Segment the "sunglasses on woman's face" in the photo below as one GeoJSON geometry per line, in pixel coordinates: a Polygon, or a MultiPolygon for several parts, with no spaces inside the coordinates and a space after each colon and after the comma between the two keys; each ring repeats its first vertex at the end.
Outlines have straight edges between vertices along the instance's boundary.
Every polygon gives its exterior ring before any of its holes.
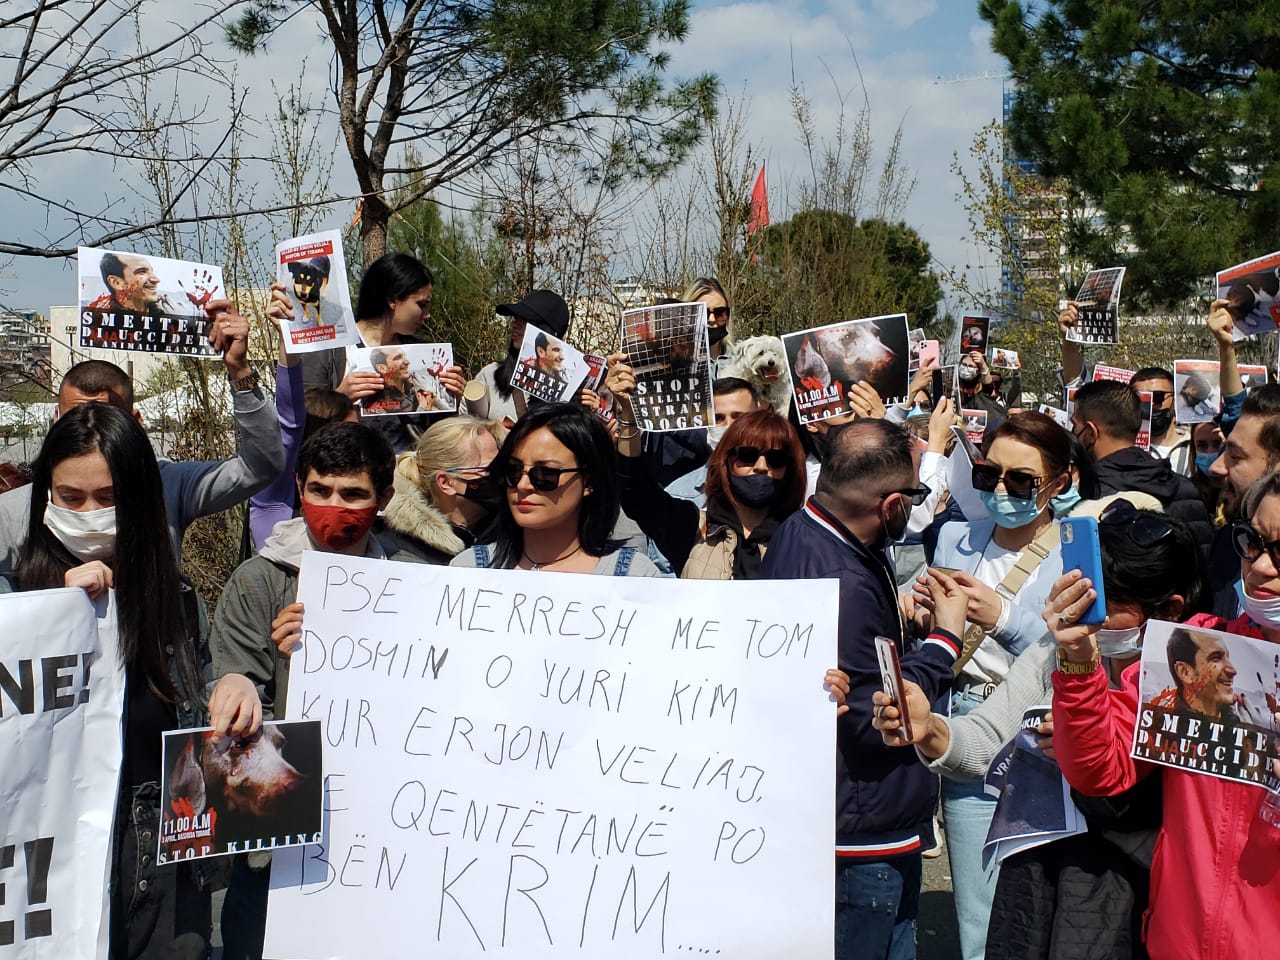
{"type": "Polygon", "coordinates": [[[720,307],[709,308],[708,313],[712,318],[721,323],[726,322],[730,314],[730,308],[727,306],[718,306],[720,307]]]}
{"type": "Polygon", "coordinates": [[[1173,527],[1167,518],[1149,513],[1140,513],[1130,501],[1121,499],[1114,501],[1104,509],[1099,518],[1099,524],[1113,526],[1127,525],[1127,533],[1130,540],[1137,546],[1147,548],[1152,547],[1173,533],[1173,527]]]}
{"type": "Polygon", "coordinates": [[[502,466],[501,479],[505,486],[512,488],[517,487],[522,476],[527,474],[531,485],[536,491],[547,492],[552,491],[559,486],[562,474],[582,472],[582,468],[560,468],[537,464],[526,468],[521,462],[512,460],[502,466]]]}
{"type": "Polygon", "coordinates": [[[779,449],[762,449],[755,446],[745,445],[740,445],[733,448],[732,454],[737,464],[744,466],[754,466],[763,455],[769,469],[781,469],[787,466],[789,459],[787,452],[779,449]]]}
{"type": "Polygon", "coordinates": [[[1232,542],[1236,552],[1243,559],[1251,563],[1256,562],[1264,552],[1267,553],[1274,567],[1280,572],[1280,540],[1267,542],[1259,532],[1247,521],[1239,521],[1232,527],[1232,542]]]}
{"type": "Polygon", "coordinates": [[[1002,472],[1000,466],[982,461],[973,463],[972,472],[972,484],[977,491],[994,492],[1002,480],[1007,493],[1010,497],[1029,500],[1034,499],[1043,478],[1022,469],[1010,469],[1002,472]]]}

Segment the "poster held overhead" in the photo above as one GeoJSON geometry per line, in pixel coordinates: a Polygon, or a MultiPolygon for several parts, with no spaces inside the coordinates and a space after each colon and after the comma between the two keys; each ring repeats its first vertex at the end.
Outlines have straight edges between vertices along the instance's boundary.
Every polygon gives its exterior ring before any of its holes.
{"type": "Polygon", "coordinates": [[[80,314],[79,347],[209,358],[219,355],[207,339],[213,322],[205,311],[206,304],[226,296],[219,266],[81,246],[78,250],[78,277],[80,314]]]}
{"type": "Polygon", "coordinates": [[[1181,424],[1189,424],[1212,421],[1221,410],[1221,395],[1219,382],[1220,370],[1219,361],[1185,359],[1174,361],[1175,421],[1181,424]]]}
{"type": "Polygon", "coordinates": [[[989,336],[990,317],[985,315],[963,316],[961,323],[960,346],[961,355],[974,351],[986,354],[989,336]]]}
{"type": "Polygon", "coordinates": [[[1238,341],[1274,331],[1280,323],[1280,252],[1275,252],[1220,271],[1215,275],[1216,299],[1226,300],[1233,322],[1233,339],[1238,341]]]}
{"type": "Polygon", "coordinates": [[[1078,308],[1078,321],[1067,333],[1067,340],[1081,344],[1114,345],[1118,343],[1118,307],[1125,270],[1124,266],[1089,271],[1075,298],[1078,308]]]}
{"type": "Polygon", "coordinates": [[[446,391],[440,379],[441,375],[453,365],[453,346],[447,343],[391,344],[375,348],[347,347],[347,372],[372,372],[381,375],[385,384],[381,391],[357,402],[363,416],[388,416],[454,412],[457,406],[456,399],[446,391]]]}
{"type": "Polygon", "coordinates": [[[636,383],[631,399],[639,427],[647,432],[667,432],[711,426],[712,422],[712,378],[705,303],[696,302],[662,305],[624,311],[622,315],[621,349],[635,373],[636,383]]]}
{"type": "Polygon", "coordinates": [[[850,412],[849,388],[857,382],[869,382],[886,405],[903,396],[907,389],[909,357],[907,319],[904,313],[838,323],[782,335],[782,339],[790,367],[797,413],[801,425],[827,419],[850,412]]]}
{"type": "Polygon", "coordinates": [[[282,242],[276,248],[277,282],[285,287],[292,309],[292,318],[281,322],[286,353],[300,354],[357,344],[359,340],[347,282],[347,273],[339,231],[333,230],[297,237],[282,242]]]}

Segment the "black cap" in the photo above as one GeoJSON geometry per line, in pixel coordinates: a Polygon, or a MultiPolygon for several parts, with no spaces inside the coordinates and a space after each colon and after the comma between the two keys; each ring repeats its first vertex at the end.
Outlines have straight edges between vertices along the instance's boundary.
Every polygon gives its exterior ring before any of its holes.
{"type": "Polygon", "coordinates": [[[496,309],[497,314],[519,318],[558,338],[565,338],[570,324],[570,316],[568,306],[561,296],[549,290],[536,290],[515,303],[498,305],[496,309]]]}
{"type": "Polygon", "coordinates": [[[302,261],[294,261],[287,264],[287,268],[291,274],[295,276],[302,270],[307,270],[327,279],[330,273],[330,260],[328,256],[321,255],[302,261]]]}

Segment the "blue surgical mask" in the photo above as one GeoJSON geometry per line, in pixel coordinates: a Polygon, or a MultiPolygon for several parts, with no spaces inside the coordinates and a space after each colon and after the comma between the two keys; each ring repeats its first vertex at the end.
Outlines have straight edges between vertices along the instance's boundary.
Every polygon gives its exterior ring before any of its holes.
{"type": "Polygon", "coordinates": [[[1007,493],[984,491],[977,491],[983,504],[999,526],[1010,529],[1023,527],[1033,522],[1042,510],[1035,499],[1023,499],[1010,497],[1007,493]]]}
{"type": "Polygon", "coordinates": [[[1063,516],[1070,512],[1082,499],[1077,486],[1073,483],[1066,491],[1052,498],[1050,502],[1055,516],[1063,516]]]}
{"type": "Polygon", "coordinates": [[[925,410],[923,407],[917,404],[913,406],[907,411],[907,419],[914,417],[925,416],[929,415],[930,411],[925,410]]]}
{"type": "Polygon", "coordinates": [[[1199,453],[1195,454],[1195,462],[1198,472],[1204,476],[1209,476],[1210,465],[1218,459],[1220,454],[1216,452],[1210,453],[1199,453]]]}

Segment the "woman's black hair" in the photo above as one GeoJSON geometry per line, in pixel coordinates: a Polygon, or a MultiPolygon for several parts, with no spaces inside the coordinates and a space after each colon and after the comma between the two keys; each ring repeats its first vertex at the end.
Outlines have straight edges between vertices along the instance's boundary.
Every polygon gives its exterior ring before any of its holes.
{"type": "Polygon", "coordinates": [[[66,571],[81,564],[44,524],[44,512],[49,501],[53,468],[67,459],[98,452],[106,461],[115,494],[116,540],[112,562],[121,659],[130,676],[144,682],[162,699],[176,700],[175,687],[169,676],[166,646],[186,641],[181,605],[178,566],[168,526],[160,474],[149,439],[137,422],[124,411],[108,404],[92,403],[77,406],[54,422],[34,462],[27,537],[20,554],[18,577],[20,589],[31,590],[63,587],[66,571]]]}
{"type": "Polygon", "coordinates": [[[374,320],[388,315],[390,301],[404,298],[424,287],[434,285],[432,272],[417,259],[409,255],[400,253],[387,253],[365,268],[361,281],[356,308],[357,320],[374,320]]]}
{"type": "MultiPolygon", "coordinates": [[[[620,514],[619,489],[613,442],[605,425],[580,404],[560,403],[537,406],[520,418],[508,434],[490,468],[491,474],[501,477],[516,448],[535,431],[545,428],[572,453],[581,471],[582,482],[592,490],[582,501],[578,516],[578,538],[583,552],[599,558],[617,547],[611,536],[620,514]]],[[[508,503],[497,514],[497,537],[492,565],[501,568],[513,568],[523,553],[523,529],[517,524],[508,503]]]]}
{"type": "Polygon", "coordinates": [[[1147,618],[1165,617],[1168,600],[1175,595],[1183,596],[1185,603],[1179,619],[1185,619],[1198,610],[1204,593],[1199,547],[1188,526],[1181,520],[1160,512],[1139,510],[1137,517],[1159,518],[1169,525],[1171,533],[1149,546],[1139,545],[1130,536],[1131,523],[1099,523],[1099,533],[1105,594],[1108,601],[1139,604],[1147,618]]]}

